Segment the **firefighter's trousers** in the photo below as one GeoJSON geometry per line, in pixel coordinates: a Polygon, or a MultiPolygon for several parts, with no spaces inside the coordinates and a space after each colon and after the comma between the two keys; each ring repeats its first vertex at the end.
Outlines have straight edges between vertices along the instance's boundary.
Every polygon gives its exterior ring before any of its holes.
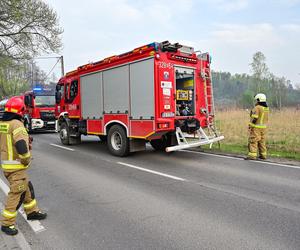
{"type": "Polygon", "coordinates": [[[256,159],[257,155],[258,152],[259,156],[259,157],[264,159],[267,157],[266,138],[266,128],[257,128],[251,127],[253,128],[250,128],[249,140],[248,147],[249,151],[248,156],[249,158],[256,159]]]}
{"type": "Polygon", "coordinates": [[[39,211],[35,198],[33,186],[29,180],[26,170],[20,170],[15,172],[10,173],[5,171],[4,174],[7,179],[9,183],[10,190],[8,194],[4,210],[2,212],[2,225],[7,226],[14,225],[16,220],[17,211],[23,203],[23,206],[26,214],[30,214],[30,213],[39,211]]]}

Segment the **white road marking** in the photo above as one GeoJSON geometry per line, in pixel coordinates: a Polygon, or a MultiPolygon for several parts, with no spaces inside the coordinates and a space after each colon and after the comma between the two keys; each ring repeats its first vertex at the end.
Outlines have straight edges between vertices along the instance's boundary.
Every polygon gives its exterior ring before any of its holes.
{"type": "MultiPolygon", "coordinates": [[[[206,155],[214,157],[225,158],[237,160],[244,161],[244,159],[242,158],[230,156],[220,155],[209,153],[200,152],[185,150],[179,150],[181,151],[191,153],[197,154],[206,155]]],[[[296,169],[300,169],[300,166],[291,165],[276,163],[266,161],[250,160],[248,161],[250,162],[263,164],[279,166],[284,167],[296,169]]]]}
{"type": "Polygon", "coordinates": [[[59,145],[50,143],[52,144],[49,145],[60,148],[71,151],[75,151],[76,150],[66,147],[59,145]]]}
{"type": "Polygon", "coordinates": [[[142,171],[147,172],[158,175],[166,177],[172,179],[180,181],[185,181],[187,180],[176,176],[171,175],[156,171],[140,167],[134,165],[121,162],[116,162],[119,164],[132,168],[137,169],[142,171]]]}
{"type": "MultiPolygon", "coordinates": [[[[38,233],[46,230],[44,226],[38,220],[34,221],[28,221],[27,218],[26,214],[22,208],[20,208],[19,211],[20,213],[24,218],[35,233],[38,233]]],[[[3,192],[7,195],[9,191],[9,188],[5,182],[0,178],[0,187],[3,192]]]]}
{"type": "MultiPolygon", "coordinates": [[[[18,244],[21,249],[24,250],[30,250],[31,248],[29,244],[26,240],[22,232],[19,230],[18,234],[15,236],[14,237],[14,238],[18,244]]],[[[5,207],[4,206],[0,201],[0,208],[1,210],[5,207]]],[[[9,237],[10,242],[11,240],[11,236],[6,236],[9,237]]],[[[6,241],[5,237],[6,237],[4,234],[4,241],[6,241]]]]}

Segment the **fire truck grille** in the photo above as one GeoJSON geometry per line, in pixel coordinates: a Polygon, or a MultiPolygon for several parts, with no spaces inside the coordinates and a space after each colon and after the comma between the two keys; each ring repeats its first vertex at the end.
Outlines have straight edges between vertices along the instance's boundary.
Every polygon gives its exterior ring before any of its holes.
{"type": "Polygon", "coordinates": [[[46,121],[55,120],[55,116],[53,112],[40,112],[40,116],[42,120],[46,121]]]}

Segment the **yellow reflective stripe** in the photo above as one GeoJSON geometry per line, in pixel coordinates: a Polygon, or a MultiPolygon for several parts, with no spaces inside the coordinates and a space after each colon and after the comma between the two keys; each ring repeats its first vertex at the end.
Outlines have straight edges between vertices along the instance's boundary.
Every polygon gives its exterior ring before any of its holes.
{"type": "Polygon", "coordinates": [[[2,213],[3,217],[8,218],[8,219],[15,218],[17,216],[17,212],[11,212],[7,210],[3,210],[2,213]]]}
{"type": "Polygon", "coordinates": [[[256,128],[266,128],[267,126],[263,124],[259,124],[249,123],[250,126],[256,128]]]}
{"type": "Polygon", "coordinates": [[[254,153],[250,152],[249,151],[248,156],[253,157],[255,157],[256,159],[257,153],[254,153]]]}
{"type": "Polygon", "coordinates": [[[22,164],[1,164],[2,169],[5,170],[17,170],[26,169],[30,166],[28,165],[26,166],[22,164]]]}
{"type": "Polygon", "coordinates": [[[37,202],[36,203],[36,199],[33,199],[32,201],[23,205],[24,209],[28,210],[29,209],[30,209],[36,206],[37,202]]]}
{"type": "Polygon", "coordinates": [[[5,111],[8,112],[18,113],[18,110],[13,108],[7,109],[9,108],[5,108],[5,111]]]}
{"type": "Polygon", "coordinates": [[[16,129],[13,131],[13,134],[14,136],[19,133],[22,132],[22,134],[28,135],[27,134],[27,129],[26,131],[25,127],[20,127],[16,129]]]}
{"type": "Polygon", "coordinates": [[[263,107],[262,106],[263,110],[260,122],[263,123],[264,123],[264,117],[266,112],[269,112],[269,108],[267,107],[263,107]]]}
{"type": "Polygon", "coordinates": [[[9,129],[9,124],[0,124],[0,133],[3,133],[7,134],[9,129]]]}
{"type": "Polygon", "coordinates": [[[263,110],[267,112],[269,111],[269,107],[263,107],[263,110]]]}
{"type": "Polygon", "coordinates": [[[263,123],[264,121],[264,117],[265,113],[264,108],[263,110],[260,122],[263,123]]]}
{"type": "Polygon", "coordinates": [[[11,107],[10,112],[17,113],[18,113],[18,110],[13,108],[12,109],[11,107]]]}
{"type": "Polygon", "coordinates": [[[12,143],[12,139],[10,134],[7,134],[7,144],[8,156],[8,160],[13,160],[13,154],[12,143]]]}
{"type": "Polygon", "coordinates": [[[30,152],[28,152],[26,153],[21,155],[21,154],[18,155],[20,159],[25,159],[30,157],[31,156],[30,152]]]}

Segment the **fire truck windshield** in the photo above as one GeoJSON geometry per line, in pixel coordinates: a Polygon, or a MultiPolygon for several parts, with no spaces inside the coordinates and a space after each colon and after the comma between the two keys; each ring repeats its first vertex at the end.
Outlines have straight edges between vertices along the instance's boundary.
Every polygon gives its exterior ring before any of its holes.
{"type": "Polygon", "coordinates": [[[47,95],[42,96],[42,95],[40,96],[36,95],[35,98],[35,105],[38,107],[54,107],[55,105],[55,96],[45,96],[47,95]]]}

